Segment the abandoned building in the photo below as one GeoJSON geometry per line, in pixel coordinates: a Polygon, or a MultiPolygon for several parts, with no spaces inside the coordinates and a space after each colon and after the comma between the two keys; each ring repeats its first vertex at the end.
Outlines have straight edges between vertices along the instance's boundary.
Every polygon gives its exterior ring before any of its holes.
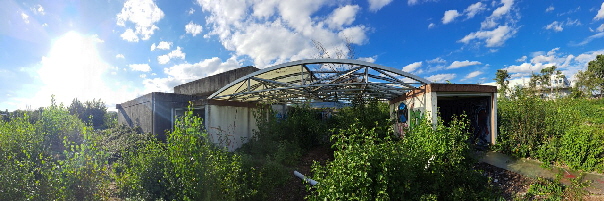
{"type": "Polygon", "coordinates": [[[274,110],[283,113],[289,106],[301,103],[349,103],[354,99],[380,100],[389,102],[392,116],[396,118],[395,131],[402,135],[405,127],[412,126],[420,118],[427,117],[436,123],[438,114],[445,123],[455,115],[466,114],[470,119],[475,141],[494,144],[496,137],[496,100],[497,88],[493,86],[465,84],[437,84],[412,74],[396,69],[358,60],[338,59],[310,59],[290,62],[262,69],[251,67],[244,67],[176,86],[173,93],[164,93],[154,92],[124,103],[116,105],[119,123],[133,127],[139,126],[141,131],[153,133],[160,139],[165,139],[165,131],[171,130],[174,124],[175,117],[183,114],[190,100],[194,113],[204,118],[205,128],[213,143],[220,143],[217,136],[228,137],[228,144],[221,144],[231,150],[236,149],[253,136],[253,129],[257,129],[256,120],[253,114],[259,103],[271,105],[274,110]]]}

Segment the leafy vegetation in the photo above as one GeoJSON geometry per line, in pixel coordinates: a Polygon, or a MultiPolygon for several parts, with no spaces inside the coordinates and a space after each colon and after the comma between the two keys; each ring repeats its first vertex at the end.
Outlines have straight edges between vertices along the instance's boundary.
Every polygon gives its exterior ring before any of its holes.
{"type": "MultiPolygon", "coordinates": [[[[587,171],[604,171],[604,130],[604,99],[591,99],[576,95],[571,97],[548,100],[541,97],[532,88],[516,88],[509,97],[501,97],[498,104],[498,123],[499,127],[498,144],[494,149],[519,157],[530,157],[543,161],[546,165],[553,164],[567,166],[573,169],[587,171]]],[[[599,72],[601,60],[604,60],[604,56],[600,55],[590,63],[586,72],[595,73],[599,72]]],[[[583,85],[585,81],[598,83],[598,76],[590,78],[578,78],[580,87],[588,87],[590,95],[596,88],[583,85]]],[[[545,70],[551,73],[555,68],[545,70]]],[[[575,92],[585,89],[576,89],[575,92]]],[[[543,80],[543,76],[537,76],[543,80]]]]}
{"type": "Polygon", "coordinates": [[[491,200],[495,198],[487,178],[471,168],[474,163],[470,154],[470,148],[467,142],[469,134],[465,132],[468,122],[462,119],[456,119],[446,126],[439,121],[435,129],[431,123],[426,120],[408,132],[404,140],[391,135],[381,138],[377,130],[384,130],[388,128],[363,127],[358,120],[344,129],[337,129],[337,133],[331,137],[335,150],[335,159],[323,167],[317,163],[313,167],[314,177],[320,184],[313,187],[313,194],[307,197],[311,200],[347,200],[351,199],[360,200],[491,200]]]}
{"type": "Polygon", "coordinates": [[[62,105],[56,105],[53,98],[51,106],[45,108],[39,113],[38,120],[32,121],[26,112],[20,117],[14,117],[7,121],[0,121],[0,157],[4,159],[0,161],[0,197],[9,200],[95,200],[107,198],[109,184],[107,162],[108,154],[99,144],[101,140],[100,136],[95,134],[92,128],[87,126],[76,117],[69,114],[66,108],[62,105]]]}
{"type": "Polygon", "coordinates": [[[575,86],[576,90],[575,96],[580,97],[590,97],[595,94],[596,96],[603,97],[604,95],[604,55],[598,55],[595,59],[589,62],[586,71],[579,71],[576,75],[577,81],[575,86]]]}
{"type": "Polygon", "coordinates": [[[522,196],[519,200],[583,200],[584,196],[589,193],[584,188],[588,186],[588,182],[582,181],[582,176],[575,178],[570,180],[571,184],[567,186],[563,185],[560,181],[562,177],[562,174],[557,174],[553,180],[542,178],[537,178],[537,182],[530,185],[528,190],[526,194],[522,196]]]}

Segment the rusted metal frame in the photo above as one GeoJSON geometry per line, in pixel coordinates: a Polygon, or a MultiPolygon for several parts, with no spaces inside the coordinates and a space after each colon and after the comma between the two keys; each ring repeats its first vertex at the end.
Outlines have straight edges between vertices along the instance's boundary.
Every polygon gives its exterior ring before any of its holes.
{"type": "MultiPolygon", "coordinates": [[[[404,82],[397,78],[392,76],[385,72],[380,69],[373,69],[376,71],[394,80],[399,83],[407,86],[411,88],[416,88],[409,84],[404,82]]],[[[391,72],[389,71],[387,72],[393,73],[395,72],[391,72]]],[[[407,77],[403,75],[402,75],[400,76],[407,77]]],[[[399,73],[394,73],[397,74],[399,73]]],[[[409,78],[412,79],[414,78],[409,78]]]]}

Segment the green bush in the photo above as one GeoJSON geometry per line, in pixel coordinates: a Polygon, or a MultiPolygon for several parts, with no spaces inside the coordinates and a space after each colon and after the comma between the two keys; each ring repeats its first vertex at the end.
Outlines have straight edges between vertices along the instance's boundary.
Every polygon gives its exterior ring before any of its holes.
{"type": "Polygon", "coordinates": [[[565,164],[574,169],[579,169],[587,171],[601,170],[603,169],[604,155],[604,144],[602,143],[604,139],[604,134],[601,128],[596,128],[592,126],[582,125],[577,125],[568,129],[560,139],[560,144],[558,156],[558,159],[565,164]]]}
{"type": "Polygon", "coordinates": [[[52,99],[51,106],[41,109],[39,115],[35,121],[30,120],[27,112],[21,117],[14,117],[8,121],[0,121],[0,155],[3,159],[0,164],[0,198],[11,200],[96,200],[108,197],[107,154],[99,144],[100,138],[92,132],[92,128],[88,127],[76,117],[69,114],[66,108],[62,105],[56,105],[52,99]]]}
{"type": "Polygon", "coordinates": [[[471,168],[474,162],[471,158],[469,146],[466,142],[469,134],[465,132],[468,122],[461,120],[453,120],[448,127],[439,122],[435,127],[425,119],[420,125],[409,131],[404,140],[396,140],[389,135],[383,137],[375,130],[390,130],[386,128],[367,128],[354,123],[345,129],[339,129],[336,135],[332,136],[335,151],[334,155],[335,159],[323,166],[317,163],[313,165],[314,179],[320,183],[313,187],[314,191],[307,199],[314,200],[478,200],[482,199],[487,200],[494,199],[493,192],[486,178],[471,168]]]}
{"type": "Polygon", "coordinates": [[[604,171],[604,162],[602,158],[604,154],[604,144],[601,143],[604,138],[602,130],[604,126],[604,103],[600,100],[576,99],[569,98],[553,100],[545,100],[533,95],[528,95],[520,91],[513,98],[500,100],[498,104],[498,118],[499,132],[497,144],[493,149],[519,157],[530,157],[543,161],[546,165],[553,164],[566,165],[574,169],[588,171],[604,171]]]}
{"type": "Polygon", "coordinates": [[[159,199],[164,200],[241,200],[253,195],[254,191],[247,187],[248,173],[244,168],[241,156],[231,153],[224,149],[216,146],[208,140],[207,134],[204,130],[201,119],[193,115],[192,111],[187,111],[185,116],[178,119],[173,132],[169,133],[167,143],[162,143],[155,139],[146,142],[142,149],[129,151],[115,168],[116,174],[116,181],[120,189],[122,189],[121,195],[126,198],[133,199],[155,200],[159,199]]]}

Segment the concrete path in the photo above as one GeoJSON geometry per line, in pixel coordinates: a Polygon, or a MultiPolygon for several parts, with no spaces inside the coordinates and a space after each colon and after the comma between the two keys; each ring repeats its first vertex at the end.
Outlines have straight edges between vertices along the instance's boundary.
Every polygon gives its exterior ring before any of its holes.
{"type": "MultiPolygon", "coordinates": [[[[479,161],[481,161],[492,165],[498,167],[530,177],[542,177],[550,179],[554,179],[557,173],[562,173],[563,177],[560,182],[568,186],[570,184],[570,180],[579,176],[580,172],[572,171],[558,167],[554,167],[550,169],[542,168],[541,165],[542,163],[538,161],[526,159],[516,159],[501,153],[495,152],[485,152],[479,161]]],[[[590,193],[595,194],[604,195],[604,175],[593,173],[586,173],[583,178],[584,182],[586,180],[591,182],[590,186],[587,189],[590,193]]]]}

